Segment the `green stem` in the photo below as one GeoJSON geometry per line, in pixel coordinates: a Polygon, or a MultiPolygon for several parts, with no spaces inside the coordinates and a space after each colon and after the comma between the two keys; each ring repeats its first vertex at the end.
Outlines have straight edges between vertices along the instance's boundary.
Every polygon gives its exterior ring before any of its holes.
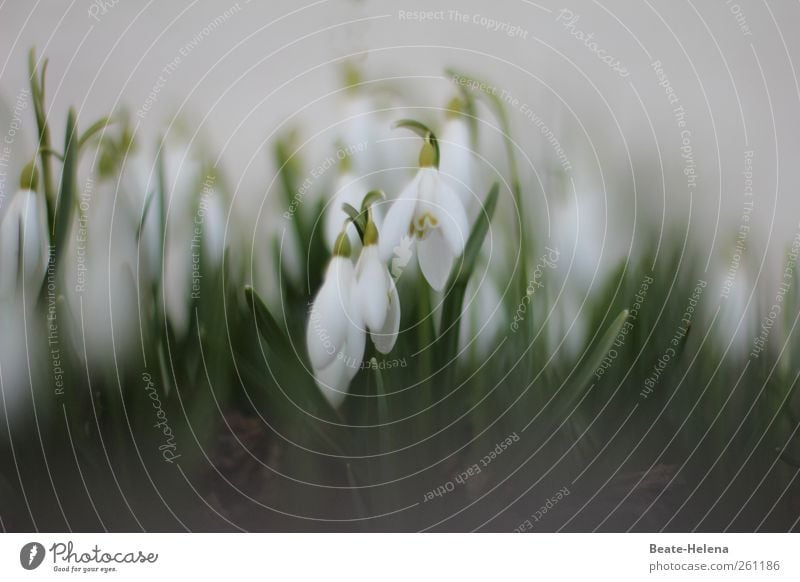
{"type": "Polygon", "coordinates": [[[430,293],[429,289],[424,282],[420,282],[417,286],[419,306],[419,319],[421,327],[421,336],[420,345],[430,347],[421,354],[422,362],[421,369],[423,378],[427,378],[431,374],[432,364],[431,351],[434,338],[433,320],[431,314],[431,308],[430,293]]]}
{"type": "MultiPolygon", "coordinates": [[[[518,284],[519,297],[523,297],[527,293],[528,277],[528,238],[525,230],[522,226],[526,216],[518,165],[511,136],[511,130],[505,106],[499,97],[493,92],[480,91],[479,95],[485,98],[493,109],[498,120],[503,134],[505,149],[508,160],[512,193],[521,219],[521,224],[519,229],[520,257],[521,266],[519,271],[518,284]]],[[[462,78],[471,81],[470,85],[474,87],[490,87],[486,84],[478,82],[472,77],[448,68],[445,73],[454,78],[462,78]]],[[[533,338],[533,328],[532,323],[529,319],[529,330],[533,338]]]]}
{"type": "Polygon", "coordinates": [[[44,92],[47,61],[43,61],[40,75],[37,65],[35,49],[33,47],[29,53],[29,72],[32,98],[39,136],[38,152],[41,161],[43,184],[47,208],[48,224],[52,230],[54,229],[56,194],[50,162],[50,157],[53,152],[50,140],[50,133],[45,112],[45,96],[44,92]]]}

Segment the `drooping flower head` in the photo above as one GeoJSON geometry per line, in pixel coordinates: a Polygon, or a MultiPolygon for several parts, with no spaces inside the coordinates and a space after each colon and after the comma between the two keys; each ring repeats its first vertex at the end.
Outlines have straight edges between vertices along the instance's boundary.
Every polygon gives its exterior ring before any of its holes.
{"type": "Polygon", "coordinates": [[[49,254],[49,241],[46,223],[44,197],[37,193],[38,173],[32,161],[23,169],[20,181],[20,188],[13,197],[0,225],[0,299],[12,299],[18,290],[24,291],[27,296],[36,296],[40,289],[47,269],[49,254]]]}
{"type": "Polygon", "coordinates": [[[423,275],[433,289],[437,291],[443,290],[452,270],[455,260],[463,251],[468,235],[468,223],[463,204],[439,171],[440,153],[437,138],[426,126],[410,120],[397,122],[396,127],[407,127],[422,134],[424,141],[419,158],[419,169],[413,179],[393,203],[384,220],[380,246],[382,259],[387,260],[404,235],[414,236],[418,242],[418,259],[423,275]]]}
{"type": "Polygon", "coordinates": [[[395,344],[399,328],[400,318],[399,296],[393,279],[390,274],[385,261],[381,257],[378,245],[379,236],[377,228],[372,218],[371,206],[367,209],[368,217],[364,234],[363,248],[356,267],[356,291],[362,316],[377,350],[382,353],[389,353],[395,344]]]}
{"type": "Polygon", "coordinates": [[[306,339],[309,356],[316,382],[323,394],[334,407],[338,407],[344,400],[349,384],[359,369],[365,347],[365,334],[355,287],[355,270],[350,256],[351,250],[347,234],[344,230],[339,236],[334,247],[334,253],[328,265],[323,283],[312,303],[306,335],[306,339]]]}
{"type": "Polygon", "coordinates": [[[390,352],[396,341],[400,320],[400,307],[398,294],[385,262],[381,259],[378,247],[379,233],[372,214],[372,201],[384,197],[382,192],[374,191],[363,196],[362,214],[346,222],[334,245],[333,256],[327,268],[324,281],[312,304],[307,330],[307,345],[315,379],[323,394],[334,407],[341,405],[347,393],[350,383],[361,366],[365,349],[366,333],[368,329],[376,349],[382,353],[390,352]],[[357,220],[363,234],[359,241],[362,249],[355,268],[350,258],[352,253],[349,229],[357,220]]]}

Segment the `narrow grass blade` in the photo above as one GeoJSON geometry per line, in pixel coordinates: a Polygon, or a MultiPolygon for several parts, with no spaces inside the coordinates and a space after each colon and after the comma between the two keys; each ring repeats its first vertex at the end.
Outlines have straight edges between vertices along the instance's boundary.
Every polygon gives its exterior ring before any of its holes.
{"type": "Polygon", "coordinates": [[[64,162],[62,171],[61,186],[57,206],[53,235],[57,262],[63,252],[71,225],[73,204],[77,180],[77,166],[78,144],[75,110],[70,109],[67,119],[64,154],[64,162]]]}
{"type": "Polygon", "coordinates": [[[574,385],[580,389],[588,385],[594,372],[598,369],[604,358],[611,348],[620,329],[628,317],[628,310],[624,309],[611,324],[588,356],[584,358],[583,363],[574,374],[574,385]]]}
{"type": "Polygon", "coordinates": [[[488,194],[484,206],[473,227],[465,247],[461,269],[455,270],[451,275],[447,293],[443,303],[442,310],[440,345],[441,362],[450,369],[455,365],[452,361],[455,357],[458,345],[459,319],[461,315],[467,284],[472,274],[492,219],[497,203],[499,192],[499,184],[495,183],[488,194]]]}
{"type": "Polygon", "coordinates": [[[248,305],[254,314],[258,328],[260,334],[272,350],[279,354],[287,355],[292,353],[291,346],[288,338],[263,301],[252,287],[248,285],[244,290],[246,300],[248,305]]]}

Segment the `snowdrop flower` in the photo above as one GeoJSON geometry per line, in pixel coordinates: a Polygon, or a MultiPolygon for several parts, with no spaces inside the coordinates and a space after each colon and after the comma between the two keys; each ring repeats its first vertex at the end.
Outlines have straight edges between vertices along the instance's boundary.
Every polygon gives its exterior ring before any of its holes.
{"type": "Polygon", "coordinates": [[[18,288],[23,289],[29,297],[35,297],[38,293],[43,281],[47,269],[49,254],[44,198],[36,192],[38,178],[35,166],[32,161],[23,171],[20,182],[20,189],[14,196],[0,224],[0,299],[13,299],[18,288]]]}
{"type": "Polygon", "coordinates": [[[402,121],[395,125],[424,131],[425,142],[420,154],[418,173],[395,201],[387,214],[383,224],[380,250],[383,259],[388,260],[404,235],[415,235],[418,240],[418,262],[425,278],[434,290],[441,291],[447,282],[455,260],[463,251],[468,233],[467,217],[462,203],[439,171],[439,152],[438,143],[434,135],[420,124],[402,121]]]}
{"type": "Polygon", "coordinates": [[[371,218],[371,206],[368,212],[370,216],[364,234],[364,246],[356,267],[356,294],[363,319],[370,331],[372,340],[379,352],[386,354],[394,347],[399,329],[400,317],[399,298],[394,281],[379,253],[377,228],[371,218]]]}
{"type": "Polygon", "coordinates": [[[307,347],[316,382],[323,394],[334,408],[340,406],[346,396],[349,384],[359,369],[365,349],[365,333],[358,302],[358,294],[354,292],[356,280],[354,267],[350,257],[351,250],[347,234],[342,231],[336,242],[333,256],[327,268],[324,281],[312,304],[306,335],[307,347]]]}

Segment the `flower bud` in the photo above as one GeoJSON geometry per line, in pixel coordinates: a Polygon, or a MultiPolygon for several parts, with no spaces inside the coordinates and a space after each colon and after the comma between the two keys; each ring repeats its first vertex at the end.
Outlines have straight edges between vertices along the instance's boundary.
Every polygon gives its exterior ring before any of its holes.
{"type": "Polygon", "coordinates": [[[351,256],[351,245],[345,229],[338,236],[334,244],[333,253],[334,256],[338,256],[348,258],[351,256]]]}
{"type": "Polygon", "coordinates": [[[20,175],[20,189],[25,190],[36,191],[38,187],[38,169],[36,166],[35,160],[31,160],[28,164],[25,165],[20,175]]]}

